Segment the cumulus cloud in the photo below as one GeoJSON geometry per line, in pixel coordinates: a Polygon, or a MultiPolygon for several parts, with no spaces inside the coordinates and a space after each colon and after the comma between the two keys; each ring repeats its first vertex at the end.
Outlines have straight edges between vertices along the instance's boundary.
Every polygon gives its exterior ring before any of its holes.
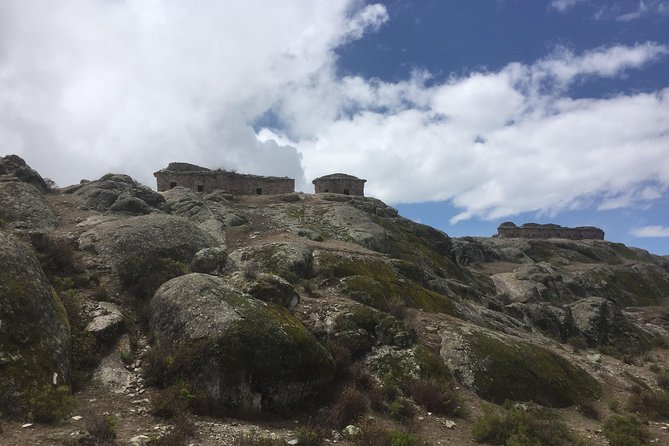
{"type": "Polygon", "coordinates": [[[210,165],[219,165],[255,173],[303,177],[301,156],[294,147],[259,141],[250,125],[271,107],[286,86],[309,82],[321,69],[333,62],[333,49],[378,27],[388,18],[383,5],[364,5],[348,0],[291,0],[276,8],[261,0],[238,2],[159,0],[34,0],[5,0],[0,5],[0,150],[25,156],[33,166],[62,183],[78,182],[79,175],[98,175],[110,170],[123,170],[152,183],[150,172],[175,159],[210,165]]]}
{"type": "Polygon", "coordinates": [[[0,1],[0,150],[24,156],[31,165],[61,184],[75,183],[83,175],[94,177],[109,171],[127,172],[152,185],[151,172],[175,160],[254,173],[296,177],[299,189],[311,190],[308,179],[339,170],[368,179],[367,192],[392,203],[449,200],[462,211],[451,222],[474,218],[495,219],[534,210],[549,214],[588,205],[608,209],[651,203],[669,191],[669,87],[655,92],[621,94],[603,98],[572,98],[569,89],[576,84],[633,74],[669,54],[668,47],[653,42],[597,48],[578,55],[562,47],[533,63],[512,63],[496,71],[476,71],[438,81],[419,69],[400,83],[338,74],[336,48],[381,27],[389,17],[384,7],[351,0],[293,0],[276,9],[259,0],[234,3],[209,0],[61,0],[0,1]]]}
{"type": "Polygon", "coordinates": [[[654,42],[636,45],[601,48],[577,55],[563,49],[530,65],[513,63],[496,72],[476,72],[460,77],[452,77],[443,83],[429,83],[427,73],[417,73],[409,80],[392,84],[353,77],[340,79],[323,75],[318,84],[296,86],[277,108],[279,115],[289,116],[283,137],[303,154],[308,177],[315,177],[333,170],[345,171],[367,178],[370,193],[392,202],[436,201],[450,200],[463,211],[452,219],[453,223],[473,217],[495,219],[527,211],[538,211],[548,214],[589,205],[607,209],[652,201],[669,187],[669,131],[669,89],[651,93],[622,95],[601,99],[572,99],[568,94],[570,85],[604,77],[620,76],[667,55],[668,49],[654,42]],[[307,115],[307,121],[296,118],[307,115]]]}
{"type": "Polygon", "coordinates": [[[659,226],[647,226],[643,227],[635,228],[630,231],[631,235],[638,237],[650,238],[653,237],[669,237],[669,227],[659,226]]]}

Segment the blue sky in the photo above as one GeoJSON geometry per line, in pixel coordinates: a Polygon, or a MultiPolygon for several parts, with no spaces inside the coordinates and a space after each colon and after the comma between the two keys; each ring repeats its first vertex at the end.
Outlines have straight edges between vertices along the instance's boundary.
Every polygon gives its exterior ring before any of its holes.
{"type": "Polygon", "coordinates": [[[18,153],[45,176],[64,186],[112,171],[128,173],[146,184],[155,185],[151,173],[176,160],[252,173],[295,177],[298,189],[313,192],[310,179],[340,170],[367,179],[367,193],[396,206],[404,216],[441,228],[452,236],[493,234],[502,221],[600,226],[611,240],[669,255],[669,0],[619,1],[575,0],[427,0],[417,1],[305,0],[225,2],[210,0],[80,0],[6,0],[0,3],[0,154],[18,153]]]}

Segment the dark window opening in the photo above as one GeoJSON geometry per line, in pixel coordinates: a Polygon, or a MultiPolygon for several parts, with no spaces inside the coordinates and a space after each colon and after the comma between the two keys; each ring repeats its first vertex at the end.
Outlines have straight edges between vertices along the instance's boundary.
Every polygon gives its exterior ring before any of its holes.
{"type": "Polygon", "coordinates": [[[262,195],[262,188],[256,188],[256,195],[262,195]]]}
{"type": "Polygon", "coordinates": [[[325,189],[325,192],[329,192],[329,189],[325,189]]]}
{"type": "Polygon", "coordinates": [[[199,192],[203,192],[203,185],[198,185],[197,187],[197,191],[199,192]]]}
{"type": "Polygon", "coordinates": [[[170,188],[173,188],[177,186],[177,182],[173,181],[171,181],[170,184],[170,188]]]}
{"type": "Polygon", "coordinates": [[[343,193],[346,195],[350,195],[350,191],[348,189],[344,189],[343,193]]]}

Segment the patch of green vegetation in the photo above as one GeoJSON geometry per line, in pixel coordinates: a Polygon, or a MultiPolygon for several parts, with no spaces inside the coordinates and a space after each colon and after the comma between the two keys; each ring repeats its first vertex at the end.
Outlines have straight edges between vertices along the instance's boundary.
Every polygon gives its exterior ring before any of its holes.
{"type": "Polygon", "coordinates": [[[422,440],[415,434],[401,430],[384,428],[378,424],[370,423],[365,423],[360,426],[360,432],[349,439],[354,446],[426,446],[429,444],[422,440]]]}
{"type": "Polygon", "coordinates": [[[50,384],[46,384],[40,388],[36,389],[31,392],[28,400],[29,409],[33,419],[38,422],[43,422],[47,423],[59,421],[66,417],[73,410],[77,403],[76,399],[72,396],[70,387],[65,385],[59,386],[54,386],[50,384]]]}
{"type": "Polygon", "coordinates": [[[639,418],[633,415],[612,415],[606,422],[603,427],[603,432],[608,441],[610,446],[644,446],[649,444],[650,434],[639,418]]]}
{"type": "Polygon", "coordinates": [[[339,278],[344,278],[341,289],[355,300],[387,313],[395,303],[399,302],[409,307],[422,309],[432,312],[439,312],[453,315],[457,315],[452,301],[448,297],[427,289],[412,280],[401,277],[395,270],[392,265],[381,259],[365,257],[349,257],[332,253],[323,253],[319,259],[321,271],[325,274],[331,274],[339,278]]]}
{"type": "Polygon", "coordinates": [[[453,383],[452,376],[450,370],[440,357],[436,355],[428,348],[422,345],[419,345],[415,348],[414,353],[416,362],[419,368],[419,377],[426,379],[432,379],[444,385],[449,385],[453,383]]]}
{"type": "Polygon", "coordinates": [[[304,446],[323,446],[325,442],[323,435],[319,430],[313,429],[306,427],[300,427],[295,430],[295,435],[299,445],[304,446]]]}
{"type": "Polygon", "coordinates": [[[441,313],[457,316],[457,312],[452,301],[448,297],[427,289],[409,280],[380,281],[368,276],[358,275],[348,277],[342,281],[342,290],[353,299],[370,306],[386,312],[390,311],[393,305],[398,301],[409,307],[423,309],[430,312],[441,313]]]}
{"type": "Polygon", "coordinates": [[[452,278],[463,282],[471,281],[472,277],[468,271],[459,267],[451,257],[451,242],[449,237],[441,232],[426,225],[419,224],[406,219],[391,219],[374,217],[374,221],[392,234],[386,246],[381,247],[381,252],[385,253],[394,258],[432,269],[438,276],[452,278]]]}
{"type": "Polygon", "coordinates": [[[630,411],[644,416],[654,420],[669,420],[669,393],[665,390],[653,390],[649,388],[637,388],[633,388],[633,392],[630,396],[627,406],[630,411]]]}
{"type": "Polygon", "coordinates": [[[466,335],[471,353],[476,390],[477,394],[487,400],[500,404],[506,400],[531,401],[550,407],[565,407],[585,400],[597,398],[601,392],[600,385],[587,372],[548,350],[522,341],[501,340],[478,331],[466,335]]]}
{"type": "Polygon", "coordinates": [[[234,442],[235,446],[286,446],[287,442],[285,440],[278,438],[262,436],[255,434],[245,434],[234,442]]]}
{"type": "Polygon", "coordinates": [[[119,266],[119,277],[123,286],[130,291],[140,300],[150,299],[158,288],[164,283],[172,278],[191,273],[189,264],[184,262],[159,253],[147,253],[147,254],[136,256],[128,259],[119,266]]]}
{"type": "Polygon", "coordinates": [[[416,410],[411,401],[405,398],[396,398],[388,407],[388,412],[389,416],[393,419],[401,422],[405,422],[409,421],[414,418],[416,414],[416,410]]]}
{"type": "Polygon", "coordinates": [[[482,416],[476,420],[473,429],[473,435],[476,442],[497,445],[520,446],[585,446],[589,444],[586,440],[573,433],[565,423],[558,419],[554,412],[543,409],[526,409],[519,407],[511,407],[495,409],[486,407],[482,416]]]}

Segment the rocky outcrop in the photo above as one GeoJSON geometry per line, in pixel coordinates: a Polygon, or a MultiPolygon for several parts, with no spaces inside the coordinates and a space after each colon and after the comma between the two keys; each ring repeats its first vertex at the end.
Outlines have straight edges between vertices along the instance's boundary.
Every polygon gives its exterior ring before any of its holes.
{"type": "Polygon", "coordinates": [[[637,353],[647,348],[650,340],[650,335],[633,324],[614,303],[603,298],[597,297],[592,297],[576,301],[570,308],[576,328],[589,346],[613,346],[623,353],[637,353]]]}
{"type": "Polygon", "coordinates": [[[142,256],[155,255],[181,261],[190,262],[199,250],[206,248],[219,246],[215,239],[183,218],[162,214],[152,214],[150,215],[113,219],[101,222],[82,234],[79,240],[79,244],[82,249],[95,253],[112,265],[117,267],[124,262],[142,256]]]}
{"type": "Polygon", "coordinates": [[[0,412],[6,414],[11,413],[28,414],[31,410],[31,403],[46,386],[68,384],[70,368],[70,329],[66,313],[60,300],[47,281],[31,248],[0,229],[0,412]]]}
{"type": "Polygon", "coordinates": [[[46,182],[39,173],[26,164],[26,162],[20,157],[16,155],[8,155],[0,158],[0,176],[9,175],[15,177],[20,181],[26,183],[31,184],[37,188],[41,192],[47,192],[47,186],[46,182]]]}
{"type": "Polygon", "coordinates": [[[442,334],[441,356],[449,367],[462,383],[476,392],[481,398],[500,404],[507,400],[518,401],[532,401],[549,407],[564,407],[586,400],[599,397],[601,390],[599,383],[583,369],[545,348],[522,340],[516,337],[501,334],[466,325],[448,327],[442,334]]]}
{"type": "Polygon", "coordinates": [[[147,214],[152,212],[169,210],[162,195],[137,182],[127,175],[117,174],[108,174],[95,181],[86,182],[79,185],[65,189],[66,193],[72,193],[80,198],[80,202],[82,207],[102,212],[111,211],[133,214],[147,214]]]}
{"type": "Polygon", "coordinates": [[[268,272],[279,276],[291,282],[310,276],[313,268],[313,258],[312,249],[305,245],[297,243],[269,243],[263,245],[239,249],[231,252],[229,257],[240,270],[258,270],[261,272],[268,272]]]}
{"type": "Polygon", "coordinates": [[[48,230],[54,228],[58,221],[51,208],[47,202],[42,191],[31,183],[20,181],[15,177],[8,177],[6,181],[0,178],[0,220],[13,229],[30,232],[48,230]]]}
{"type": "Polygon", "coordinates": [[[165,355],[171,355],[178,376],[191,381],[197,391],[204,395],[213,411],[225,408],[238,408],[250,410],[291,406],[306,400],[321,391],[330,381],[334,373],[334,362],[328,353],[296,318],[284,308],[265,303],[230,287],[221,278],[195,273],[170,280],[157,291],[151,302],[151,323],[156,340],[165,355]]]}
{"type": "Polygon", "coordinates": [[[275,304],[293,310],[299,303],[300,297],[293,286],[288,282],[282,278],[276,275],[265,273],[251,273],[235,272],[226,279],[233,286],[243,292],[252,296],[257,299],[275,304]]]}

